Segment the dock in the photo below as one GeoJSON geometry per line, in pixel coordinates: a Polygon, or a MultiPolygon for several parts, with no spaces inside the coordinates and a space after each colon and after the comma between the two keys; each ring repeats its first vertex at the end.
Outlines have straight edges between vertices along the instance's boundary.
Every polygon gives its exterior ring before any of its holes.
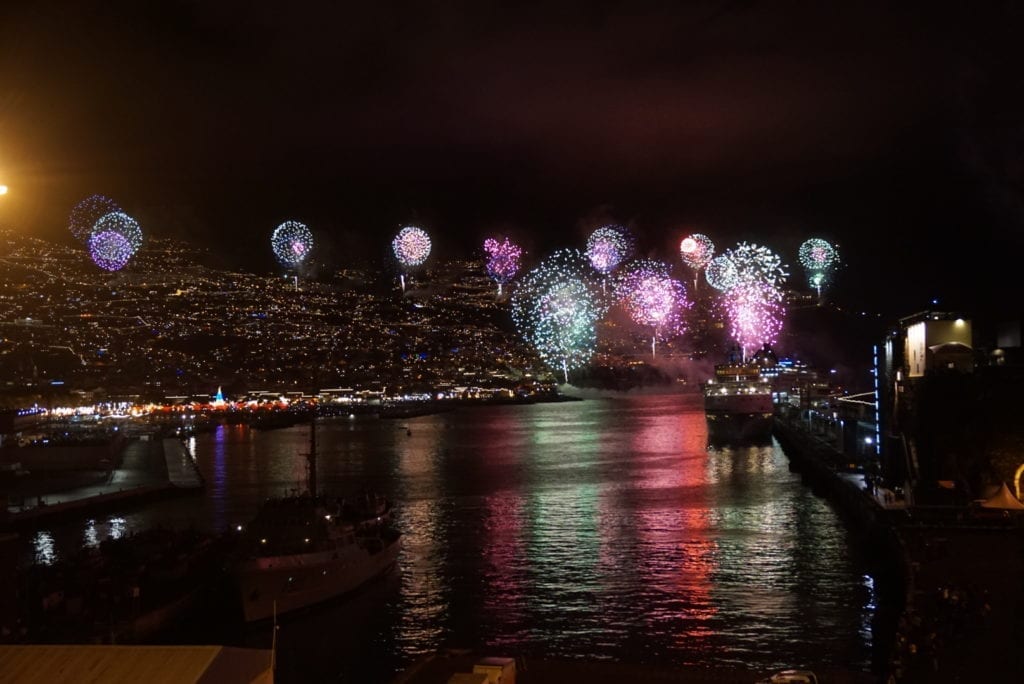
{"type": "Polygon", "coordinates": [[[181,442],[175,439],[155,440],[146,437],[134,439],[126,444],[117,467],[113,468],[103,481],[37,496],[16,508],[9,507],[0,518],[0,529],[15,529],[43,521],[89,514],[145,503],[169,496],[201,492],[204,486],[202,477],[194,461],[181,442]]]}
{"type": "Polygon", "coordinates": [[[897,619],[887,674],[895,681],[931,682],[1010,681],[1019,678],[1019,665],[1014,658],[1024,647],[1024,516],[1017,512],[990,512],[961,507],[923,507],[910,505],[896,493],[879,487],[858,473],[843,470],[844,457],[833,445],[778,418],[773,431],[793,467],[816,493],[829,500],[869,549],[881,554],[898,574],[902,585],[903,605],[897,619]]]}

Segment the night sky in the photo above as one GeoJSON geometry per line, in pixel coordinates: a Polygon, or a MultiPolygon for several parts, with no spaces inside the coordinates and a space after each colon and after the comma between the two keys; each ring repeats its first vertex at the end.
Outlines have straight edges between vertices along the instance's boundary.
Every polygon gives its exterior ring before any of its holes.
{"type": "Polygon", "coordinates": [[[712,236],[720,250],[744,239],[774,248],[802,278],[795,250],[809,236],[836,242],[844,262],[830,296],[849,305],[901,316],[927,307],[934,296],[943,308],[1021,311],[1020,256],[1024,233],[1024,7],[1007,2],[943,7],[935,3],[646,2],[430,3],[407,7],[382,3],[134,2],[8,3],[0,21],[0,181],[12,189],[0,202],[0,223],[34,235],[64,241],[68,210],[82,197],[98,192],[116,199],[151,235],[181,237],[208,245],[227,263],[270,269],[269,232],[284,219],[303,220],[318,237],[321,258],[342,265],[355,259],[381,257],[400,224],[417,221],[433,234],[437,254],[470,254],[492,232],[510,233],[536,258],[555,246],[583,246],[589,230],[610,219],[632,227],[644,253],[678,261],[677,241],[694,229],[712,236]]]}

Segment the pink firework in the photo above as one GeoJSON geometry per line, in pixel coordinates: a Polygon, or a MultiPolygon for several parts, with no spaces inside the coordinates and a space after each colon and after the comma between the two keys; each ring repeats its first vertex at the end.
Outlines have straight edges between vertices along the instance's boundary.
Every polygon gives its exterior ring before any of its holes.
{"type": "Polygon", "coordinates": [[[680,252],[683,262],[688,266],[696,271],[703,269],[711,260],[714,256],[715,252],[715,247],[711,239],[705,235],[699,233],[695,233],[681,240],[680,247],[680,252]]]}
{"type": "Polygon", "coordinates": [[[771,345],[775,343],[781,331],[785,312],[780,291],[775,287],[763,281],[750,281],[739,283],[729,290],[725,302],[732,337],[742,349],[745,358],[766,344],[771,345]]]}
{"type": "Polygon", "coordinates": [[[489,238],[484,241],[484,250],[488,254],[487,269],[489,276],[497,283],[499,297],[502,291],[502,285],[511,281],[519,270],[521,263],[522,249],[506,238],[501,242],[495,239],[489,238]]]}
{"type": "MultiPolygon", "coordinates": [[[[416,226],[404,226],[392,241],[392,248],[396,258],[405,271],[423,265],[430,254],[431,248],[431,240],[426,231],[416,226]]],[[[406,287],[404,271],[400,276],[401,288],[404,293],[406,287]]]]}
{"type": "Polygon", "coordinates": [[[616,284],[616,296],[635,323],[653,328],[651,345],[652,355],[656,354],[656,340],[679,335],[684,331],[683,315],[691,306],[683,284],[669,276],[667,266],[656,261],[642,260],[629,265],[616,284]]]}
{"type": "Polygon", "coordinates": [[[109,271],[117,271],[124,267],[135,253],[128,239],[119,233],[114,231],[93,232],[88,241],[88,247],[91,258],[99,267],[109,271]]]}
{"type": "Polygon", "coordinates": [[[431,240],[425,230],[415,226],[407,226],[402,228],[392,243],[393,252],[402,266],[408,268],[422,265],[430,254],[431,248],[431,240]]]}

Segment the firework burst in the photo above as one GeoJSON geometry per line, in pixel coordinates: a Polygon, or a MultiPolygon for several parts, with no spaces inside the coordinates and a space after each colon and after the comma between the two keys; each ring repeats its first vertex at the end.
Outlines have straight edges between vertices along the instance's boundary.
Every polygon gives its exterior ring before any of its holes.
{"type": "Polygon", "coordinates": [[[123,268],[133,256],[135,252],[127,238],[119,232],[109,231],[94,232],[89,238],[87,244],[90,256],[95,264],[101,268],[110,271],[117,271],[123,268]]]}
{"type": "Polygon", "coordinates": [[[780,291],[774,286],[762,281],[745,281],[733,286],[726,295],[725,306],[730,325],[731,336],[743,350],[744,358],[748,358],[753,352],[767,344],[771,345],[775,343],[781,330],[785,311],[782,305],[780,291]]]}
{"type": "Polygon", "coordinates": [[[623,306],[637,324],[652,327],[651,349],[653,357],[656,353],[656,344],[658,339],[665,339],[682,334],[684,330],[683,314],[691,306],[682,283],[670,277],[668,266],[660,262],[648,260],[640,260],[626,265],[616,282],[615,289],[616,300],[623,306]]]}
{"type": "Polygon", "coordinates": [[[785,282],[789,275],[779,256],[766,247],[741,241],[735,249],[727,250],[726,254],[736,267],[736,281],[733,286],[742,283],[762,283],[775,287],[779,287],[785,282]]]}
{"type": "Polygon", "coordinates": [[[822,291],[829,279],[829,271],[837,260],[837,253],[834,247],[826,241],[818,238],[811,238],[802,243],[798,252],[798,258],[805,270],[809,286],[815,289],[820,297],[822,291]]]}
{"type": "Polygon", "coordinates": [[[736,265],[728,255],[721,255],[712,259],[707,265],[705,272],[705,276],[709,284],[714,288],[723,292],[727,291],[738,282],[738,273],[736,265]]]}
{"type": "Polygon", "coordinates": [[[596,323],[606,312],[593,283],[588,276],[585,257],[576,250],[565,249],[555,252],[526,274],[519,282],[511,301],[512,318],[518,331],[536,350],[543,360],[551,366],[562,370],[565,382],[568,382],[568,372],[587,363],[593,354],[596,344],[596,323]]]}
{"type": "Polygon", "coordinates": [[[427,232],[421,228],[414,226],[404,226],[392,241],[392,250],[403,271],[400,276],[401,287],[404,293],[405,287],[405,272],[424,264],[431,252],[431,241],[427,232]]]}
{"type": "Polygon", "coordinates": [[[431,241],[427,232],[417,226],[406,226],[401,229],[392,242],[392,247],[395,257],[404,268],[411,268],[422,265],[429,256],[431,249],[431,241]]]}
{"type": "Polygon", "coordinates": [[[105,196],[97,194],[81,200],[72,210],[69,215],[68,226],[70,232],[77,241],[84,244],[88,242],[97,221],[102,217],[108,214],[121,211],[120,207],[111,199],[105,196]]]}
{"type": "Polygon", "coordinates": [[[837,256],[835,248],[831,244],[824,240],[817,238],[811,238],[802,243],[799,249],[798,256],[799,260],[803,267],[809,271],[823,271],[830,267],[835,261],[837,256]]]}
{"type": "Polygon", "coordinates": [[[593,268],[603,276],[606,276],[617,268],[620,264],[631,256],[634,246],[632,236],[624,227],[610,224],[597,228],[589,237],[587,243],[586,254],[593,268]]]}
{"type": "Polygon", "coordinates": [[[522,249],[507,238],[500,242],[494,238],[489,238],[484,241],[483,246],[488,258],[486,267],[489,275],[498,285],[498,295],[501,296],[503,284],[510,282],[519,270],[521,263],[522,249]]]}
{"type": "Polygon", "coordinates": [[[272,249],[280,264],[286,268],[298,268],[306,260],[313,248],[313,236],[310,230],[305,224],[295,221],[286,221],[278,226],[273,232],[271,238],[272,249]]]}
{"type": "Polygon", "coordinates": [[[683,239],[680,243],[680,254],[682,259],[685,264],[696,271],[703,269],[714,258],[715,246],[711,239],[705,235],[700,233],[695,233],[683,239]]]}
{"type": "Polygon", "coordinates": [[[121,211],[116,211],[104,215],[95,222],[91,234],[118,233],[126,239],[130,246],[133,253],[141,247],[143,240],[143,234],[141,228],[136,220],[121,211]]]}

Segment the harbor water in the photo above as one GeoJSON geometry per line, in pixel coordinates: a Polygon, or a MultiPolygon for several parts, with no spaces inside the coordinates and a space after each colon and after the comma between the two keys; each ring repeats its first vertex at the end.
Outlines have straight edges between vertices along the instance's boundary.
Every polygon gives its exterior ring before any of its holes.
{"type": "MultiPolygon", "coordinates": [[[[472,649],[492,655],[765,670],[790,667],[871,671],[880,645],[881,583],[868,559],[830,504],[804,485],[778,444],[710,447],[700,396],[685,394],[602,396],[575,402],[469,408],[399,420],[340,417],[318,422],[319,485],[328,492],[356,493],[366,487],[395,499],[404,545],[395,570],[358,593],[283,620],[277,635],[278,681],[386,682],[424,655],[446,648],[472,649]]],[[[207,485],[202,496],[162,501],[112,516],[40,529],[26,536],[26,553],[43,563],[73,548],[158,525],[225,531],[250,519],[262,499],[304,486],[309,442],[308,425],[268,431],[226,425],[187,441],[207,485]]],[[[270,629],[228,629],[212,614],[175,637],[185,642],[270,647],[270,629]]]]}

